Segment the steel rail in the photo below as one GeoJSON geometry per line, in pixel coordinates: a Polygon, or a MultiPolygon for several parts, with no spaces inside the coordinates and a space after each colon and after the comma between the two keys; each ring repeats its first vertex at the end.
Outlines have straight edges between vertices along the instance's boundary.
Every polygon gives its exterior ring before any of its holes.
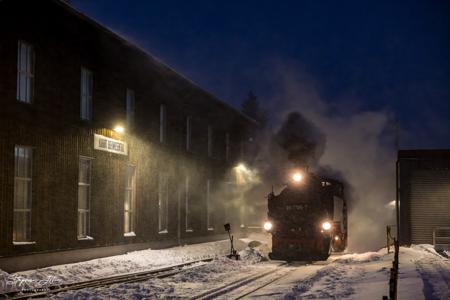
{"type": "Polygon", "coordinates": [[[242,299],[243,298],[255,292],[260,290],[265,287],[279,280],[280,279],[285,277],[295,270],[291,269],[283,274],[274,278],[274,279],[267,281],[253,289],[247,292],[245,292],[236,297],[233,297],[234,300],[242,299]]]}
{"type": "Polygon", "coordinates": [[[280,270],[282,266],[289,265],[285,262],[278,265],[274,268],[269,271],[263,273],[253,274],[248,276],[226,284],[209,290],[202,293],[194,296],[190,298],[191,300],[206,299],[212,299],[224,295],[244,286],[249,283],[270,275],[280,270]]]}
{"type": "Polygon", "coordinates": [[[29,293],[21,291],[16,291],[0,294],[0,299],[27,299],[39,297],[44,297],[62,292],[82,289],[87,288],[94,288],[106,286],[119,283],[127,283],[138,282],[156,278],[163,278],[172,276],[193,268],[199,267],[212,260],[215,258],[205,258],[207,259],[202,259],[151,270],[124,274],[113,276],[78,282],[38,288],[34,289],[46,289],[43,291],[29,293]]]}

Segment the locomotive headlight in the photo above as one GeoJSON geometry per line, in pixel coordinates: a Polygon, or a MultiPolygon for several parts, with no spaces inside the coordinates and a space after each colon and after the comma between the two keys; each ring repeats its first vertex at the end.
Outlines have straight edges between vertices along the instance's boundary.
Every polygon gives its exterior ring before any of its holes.
{"type": "Polygon", "coordinates": [[[267,221],[266,221],[263,226],[264,228],[264,230],[269,231],[271,230],[273,226],[271,222],[267,221]]]}
{"type": "Polygon", "coordinates": [[[326,222],[322,223],[322,226],[323,230],[327,231],[331,229],[331,223],[329,222],[326,222]]]}
{"type": "Polygon", "coordinates": [[[302,181],[303,177],[301,173],[297,172],[295,173],[294,173],[292,177],[293,181],[298,183],[302,181]]]}

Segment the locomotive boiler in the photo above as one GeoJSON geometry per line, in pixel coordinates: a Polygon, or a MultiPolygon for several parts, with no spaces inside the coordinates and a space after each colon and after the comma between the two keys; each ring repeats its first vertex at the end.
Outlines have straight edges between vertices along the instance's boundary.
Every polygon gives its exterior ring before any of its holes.
{"type": "Polygon", "coordinates": [[[347,243],[347,211],[343,184],[339,181],[314,175],[313,173],[296,171],[291,174],[289,182],[283,190],[276,196],[273,191],[268,195],[268,219],[263,228],[272,234],[272,251],[269,255],[271,259],[277,259],[291,261],[309,261],[326,260],[332,251],[339,252],[345,250],[347,243]]]}

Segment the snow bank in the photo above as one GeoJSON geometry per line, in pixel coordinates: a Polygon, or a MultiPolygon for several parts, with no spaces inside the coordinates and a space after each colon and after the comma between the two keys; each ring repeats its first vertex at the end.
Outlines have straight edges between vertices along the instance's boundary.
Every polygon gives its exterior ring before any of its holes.
{"type": "Polygon", "coordinates": [[[252,273],[258,274],[267,270],[268,266],[274,268],[275,265],[256,264],[255,257],[262,257],[257,249],[247,248],[239,253],[246,254],[238,261],[221,256],[218,257],[210,263],[199,266],[194,269],[190,269],[171,277],[160,279],[155,279],[142,282],[117,284],[102,288],[92,288],[55,295],[52,299],[111,299],[178,299],[190,298],[212,288],[228,283],[247,276],[252,273]]]}
{"type": "Polygon", "coordinates": [[[247,247],[247,248],[239,252],[239,254],[241,258],[241,260],[251,263],[256,263],[264,261],[267,261],[268,259],[267,255],[266,255],[258,249],[257,248],[253,248],[247,247]]]}
{"type": "Polygon", "coordinates": [[[42,282],[61,283],[65,283],[89,280],[91,279],[153,269],[164,266],[183,263],[189,261],[228,254],[230,245],[228,240],[191,245],[159,250],[150,250],[152,249],[131,252],[126,254],[97,259],[79,263],[62,265],[39,269],[20,272],[10,275],[4,272],[0,274],[1,278],[7,276],[7,278],[0,281],[0,292],[17,290],[19,283],[22,284],[18,289],[23,289],[23,283],[26,282],[26,288],[29,289],[42,287],[42,282]]]}
{"type": "Polygon", "coordinates": [[[384,255],[382,253],[378,252],[367,252],[365,253],[357,254],[359,253],[350,254],[346,254],[338,257],[332,258],[330,259],[336,263],[348,264],[361,263],[366,263],[380,260],[384,255]]]}

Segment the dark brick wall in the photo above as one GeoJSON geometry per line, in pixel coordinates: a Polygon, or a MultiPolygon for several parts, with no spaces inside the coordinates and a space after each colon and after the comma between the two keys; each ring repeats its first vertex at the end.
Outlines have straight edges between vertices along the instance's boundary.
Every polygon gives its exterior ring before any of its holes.
{"type": "MultiPolygon", "coordinates": [[[[0,4],[0,157],[0,256],[5,256],[37,252],[123,244],[178,238],[178,227],[182,238],[215,233],[206,231],[206,179],[229,180],[230,169],[241,158],[239,148],[247,128],[255,126],[252,122],[149,56],[55,1],[3,0],[0,4]],[[32,238],[36,245],[12,246],[12,229],[14,178],[14,145],[34,146],[33,175],[32,238]],[[91,234],[95,240],[77,241],[77,215],[78,163],[80,155],[92,157],[91,234]],[[16,99],[17,59],[17,46],[19,38],[35,46],[35,97],[32,104],[19,103],[16,99]],[[129,162],[136,166],[137,177],[136,198],[137,202],[136,237],[123,237],[123,204],[126,166],[129,162]],[[170,177],[169,234],[158,234],[158,170],[168,171],[170,177]],[[82,65],[93,71],[94,82],[93,97],[93,120],[88,122],[80,121],[80,72],[82,65]],[[125,141],[129,144],[129,157],[92,149],[94,132],[125,141]],[[118,135],[111,130],[114,125],[125,121],[126,88],[134,89],[136,97],[136,125],[124,135],[118,135]],[[184,226],[184,179],[187,173],[191,176],[192,202],[194,206],[194,232],[186,234],[184,226]],[[167,143],[159,144],[159,108],[162,103],[167,107],[167,143]],[[186,116],[193,116],[193,143],[195,147],[192,153],[185,150],[186,128],[186,116]],[[215,151],[212,159],[207,157],[207,124],[214,127],[215,151]],[[232,158],[227,162],[224,153],[226,131],[230,133],[232,158]]],[[[224,202],[218,206],[216,233],[222,233],[224,202]]]]}

